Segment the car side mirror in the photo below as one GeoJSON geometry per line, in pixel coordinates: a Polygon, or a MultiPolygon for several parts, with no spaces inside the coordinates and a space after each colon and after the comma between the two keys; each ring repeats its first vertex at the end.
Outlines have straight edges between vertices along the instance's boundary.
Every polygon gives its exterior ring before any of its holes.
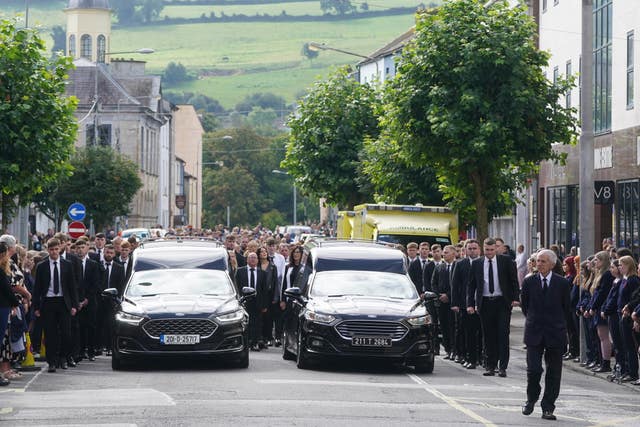
{"type": "Polygon", "coordinates": [[[302,294],[302,290],[298,287],[293,287],[284,291],[285,296],[288,297],[302,305],[306,304],[306,300],[302,294]]]}
{"type": "Polygon", "coordinates": [[[439,298],[438,294],[435,293],[430,291],[426,291],[423,295],[422,298],[424,302],[428,302],[437,300],[439,298]]]}
{"type": "Polygon", "coordinates": [[[240,298],[240,302],[243,303],[247,300],[255,297],[256,295],[256,289],[249,287],[243,287],[241,291],[242,296],[240,298]]]}
{"type": "Polygon", "coordinates": [[[110,299],[119,300],[119,294],[117,289],[115,288],[109,288],[104,290],[103,290],[101,294],[102,296],[110,299]]]}

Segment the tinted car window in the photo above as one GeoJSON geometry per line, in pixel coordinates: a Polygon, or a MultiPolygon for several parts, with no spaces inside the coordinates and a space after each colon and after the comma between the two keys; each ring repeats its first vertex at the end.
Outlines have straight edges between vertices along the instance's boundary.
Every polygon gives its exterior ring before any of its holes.
{"type": "Polygon", "coordinates": [[[234,295],[235,292],[233,286],[225,272],[214,270],[186,270],[182,269],[178,270],[162,269],[136,272],[134,273],[126,290],[125,295],[131,297],[151,296],[167,294],[192,295],[234,295]]]}
{"type": "Polygon", "coordinates": [[[225,250],[217,250],[213,251],[206,248],[192,247],[187,246],[174,250],[167,250],[167,248],[147,249],[137,255],[134,255],[135,271],[178,268],[195,269],[227,270],[227,255],[225,250]]]}
{"type": "Polygon", "coordinates": [[[330,271],[317,273],[310,291],[310,296],[315,297],[354,295],[406,299],[417,299],[418,295],[413,284],[407,276],[393,273],[370,272],[364,271],[346,271],[330,271]]]}

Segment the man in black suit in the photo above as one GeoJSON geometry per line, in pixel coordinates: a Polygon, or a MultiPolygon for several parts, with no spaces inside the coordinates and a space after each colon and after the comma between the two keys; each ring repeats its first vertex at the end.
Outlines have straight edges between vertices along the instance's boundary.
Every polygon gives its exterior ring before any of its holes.
{"type": "MultiPolygon", "coordinates": [[[[114,288],[118,290],[118,295],[122,298],[126,282],[125,279],[125,272],[123,266],[115,262],[115,249],[113,245],[109,244],[104,247],[104,271],[103,275],[104,289],[110,288],[114,288]]],[[[107,350],[106,353],[107,356],[111,355],[113,328],[113,321],[114,313],[112,305],[108,305],[104,310],[103,327],[104,332],[103,339],[103,344],[107,350]]]]}
{"type": "MultiPolygon", "coordinates": [[[[54,235],[60,242],[60,258],[68,261],[72,263],[76,286],[80,286],[82,278],[82,265],[79,257],[71,251],[71,240],[65,233],[59,232],[54,235]]],[[[67,365],[74,368],[80,359],[81,343],[80,318],[79,314],[70,318],[71,354],[67,361],[67,365]]],[[[78,288],[78,301],[82,301],[83,297],[81,293],[81,289],[78,288]]],[[[81,311],[82,307],[80,305],[77,311],[81,311]]]]}
{"type": "Polygon", "coordinates": [[[567,334],[566,319],[570,309],[570,294],[571,284],[561,276],[552,272],[558,256],[552,251],[546,249],[538,252],[536,262],[538,273],[529,277],[523,281],[521,296],[521,307],[526,318],[524,336],[524,342],[527,347],[527,400],[523,406],[522,411],[523,415],[530,415],[541,391],[540,381],[543,370],[542,359],[544,355],[546,365],[545,388],[541,403],[543,419],[554,420],[555,402],[559,394],[560,389],[563,355],[567,346],[567,334]]]}
{"type": "MultiPolygon", "coordinates": [[[[409,264],[408,273],[414,284],[419,295],[422,295],[425,291],[425,284],[423,274],[424,274],[424,270],[429,263],[429,259],[428,258],[430,251],[428,242],[421,242],[418,248],[418,256],[409,264]]],[[[429,278],[428,286],[430,286],[431,275],[429,278]]]]}
{"type": "Polygon", "coordinates": [[[436,266],[432,277],[431,286],[432,291],[439,295],[438,316],[439,327],[442,334],[442,339],[445,351],[444,359],[451,359],[454,351],[452,339],[453,335],[452,327],[454,321],[450,303],[451,299],[451,276],[456,255],[456,251],[455,247],[451,245],[446,245],[443,251],[443,262],[436,266]]]}
{"type": "Polygon", "coordinates": [[[131,253],[131,244],[127,241],[123,241],[120,246],[120,254],[116,256],[115,261],[119,264],[123,266],[125,273],[125,282],[127,282],[131,275],[133,263],[130,255],[131,253]]]}
{"type": "Polygon", "coordinates": [[[430,253],[432,257],[432,261],[431,261],[424,267],[423,272],[423,279],[424,291],[432,291],[431,286],[433,275],[435,269],[442,261],[442,247],[438,244],[433,244],[430,249],[430,253]]]}
{"type": "Polygon", "coordinates": [[[478,241],[474,239],[470,239],[465,242],[464,250],[465,248],[466,257],[455,262],[452,275],[451,284],[451,309],[454,313],[455,319],[455,340],[457,353],[464,359],[463,366],[468,369],[475,369],[482,355],[481,330],[480,320],[477,313],[471,315],[466,312],[467,288],[470,276],[471,268],[471,262],[480,256],[480,249],[478,241]]]}
{"type": "Polygon", "coordinates": [[[104,262],[104,248],[106,244],[106,236],[102,233],[97,233],[94,240],[95,248],[95,252],[89,253],[89,257],[95,261],[98,262],[102,265],[104,262]]]}
{"type": "Polygon", "coordinates": [[[471,267],[467,298],[467,314],[473,314],[478,312],[481,320],[487,363],[485,376],[494,376],[499,360],[499,377],[505,377],[509,359],[509,339],[511,312],[513,307],[519,306],[519,288],[515,263],[509,256],[496,254],[496,241],[492,238],[486,238],[483,245],[484,256],[473,261],[471,267]]]}
{"type": "Polygon", "coordinates": [[[47,250],[49,257],[38,264],[36,268],[36,273],[33,298],[34,313],[37,318],[42,316],[45,335],[45,342],[47,351],[48,372],[56,372],[56,367],[67,368],[66,360],[71,356],[70,318],[76,315],[79,306],[75,278],[72,263],[60,258],[61,242],[57,239],[52,237],[47,243],[47,250]]]}
{"type": "Polygon", "coordinates": [[[258,267],[258,255],[254,252],[249,252],[246,257],[247,265],[236,269],[235,281],[240,291],[244,287],[253,287],[256,291],[256,298],[247,300],[246,305],[247,312],[249,313],[249,324],[250,346],[252,351],[260,351],[264,346],[264,339],[262,336],[262,322],[263,314],[266,313],[271,303],[272,297],[268,291],[267,280],[266,274],[262,269],[258,267]]]}
{"type": "Polygon", "coordinates": [[[87,241],[79,239],[76,243],[76,247],[81,257],[81,266],[82,276],[79,288],[81,310],[79,315],[80,319],[81,351],[81,356],[91,361],[95,361],[95,355],[98,348],[97,316],[98,310],[98,303],[103,286],[102,271],[99,263],[89,258],[88,253],[89,247],[87,241]]]}

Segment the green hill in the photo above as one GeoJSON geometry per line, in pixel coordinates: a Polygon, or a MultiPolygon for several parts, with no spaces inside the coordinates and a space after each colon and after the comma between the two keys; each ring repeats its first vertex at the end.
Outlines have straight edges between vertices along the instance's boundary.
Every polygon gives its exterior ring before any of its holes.
{"type": "MultiPolygon", "coordinates": [[[[196,79],[174,86],[164,85],[164,91],[189,91],[204,94],[220,101],[225,108],[232,108],[247,95],[256,92],[271,92],[284,97],[289,102],[293,102],[320,75],[326,75],[332,66],[357,63],[359,59],[339,53],[323,51],[312,62],[301,54],[303,44],[310,41],[323,42],[330,46],[367,55],[404,32],[413,25],[415,17],[411,14],[360,19],[308,22],[220,22],[167,25],[162,22],[164,17],[196,19],[204,14],[208,16],[214,11],[214,16],[240,14],[250,16],[261,14],[277,15],[284,11],[289,15],[322,15],[318,2],[304,2],[300,1],[271,4],[250,4],[223,6],[203,5],[168,5],[162,10],[157,24],[132,27],[113,26],[111,51],[124,51],[147,47],[155,48],[156,54],[136,57],[148,61],[148,72],[161,74],[169,62],[182,63],[196,79]]],[[[48,34],[53,25],[65,26],[64,1],[52,0],[42,3],[32,1],[30,25],[37,24],[48,34]]],[[[393,7],[418,6],[420,0],[375,0],[368,8],[379,11],[393,7]]],[[[0,12],[6,17],[24,11],[24,1],[10,2],[0,6],[0,12]]],[[[354,1],[354,5],[362,4],[354,1]]]]}

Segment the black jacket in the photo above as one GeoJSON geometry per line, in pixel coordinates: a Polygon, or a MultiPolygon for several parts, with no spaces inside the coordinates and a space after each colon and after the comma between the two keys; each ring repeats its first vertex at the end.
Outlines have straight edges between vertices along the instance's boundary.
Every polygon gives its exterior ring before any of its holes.
{"type": "MultiPolygon", "coordinates": [[[[59,258],[60,272],[61,279],[60,284],[67,309],[78,308],[79,304],[77,290],[77,285],[75,281],[75,275],[73,269],[73,265],[69,261],[59,258]]],[[[51,280],[51,274],[49,262],[49,258],[46,258],[37,265],[36,270],[34,293],[32,299],[34,310],[41,310],[44,299],[47,295],[51,280]]]]}
{"type": "MultiPolygon", "coordinates": [[[[255,287],[256,291],[256,295],[255,302],[257,309],[264,309],[269,307],[271,303],[271,294],[268,292],[267,277],[266,273],[258,267],[256,267],[257,274],[255,287]]],[[[243,287],[247,287],[250,286],[248,275],[249,266],[238,267],[235,276],[235,282],[239,290],[241,291],[243,287]]]]}
{"type": "Polygon", "coordinates": [[[0,307],[15,307],[19,305],[19,302],[11,288],[10,279],[3,271],[0,271],[0,307]]]}
{"type": "MultiPolygon", "coordinates": [[[[519,286],[517,276],[516,264],[511,257],[504,255],[497,255],[493,258],[497,263],[498,279],[500,290],[505,300],[505,302],[510,308],[512,301],[519,301],[519,286]]],[[[471,272],[468,285],[467,294],[467,307],[477,307],[479,311],[481,309],[484,286],[484,267],[485,257],[483,256],[474,260],[471,265],[471,272]]]]}

